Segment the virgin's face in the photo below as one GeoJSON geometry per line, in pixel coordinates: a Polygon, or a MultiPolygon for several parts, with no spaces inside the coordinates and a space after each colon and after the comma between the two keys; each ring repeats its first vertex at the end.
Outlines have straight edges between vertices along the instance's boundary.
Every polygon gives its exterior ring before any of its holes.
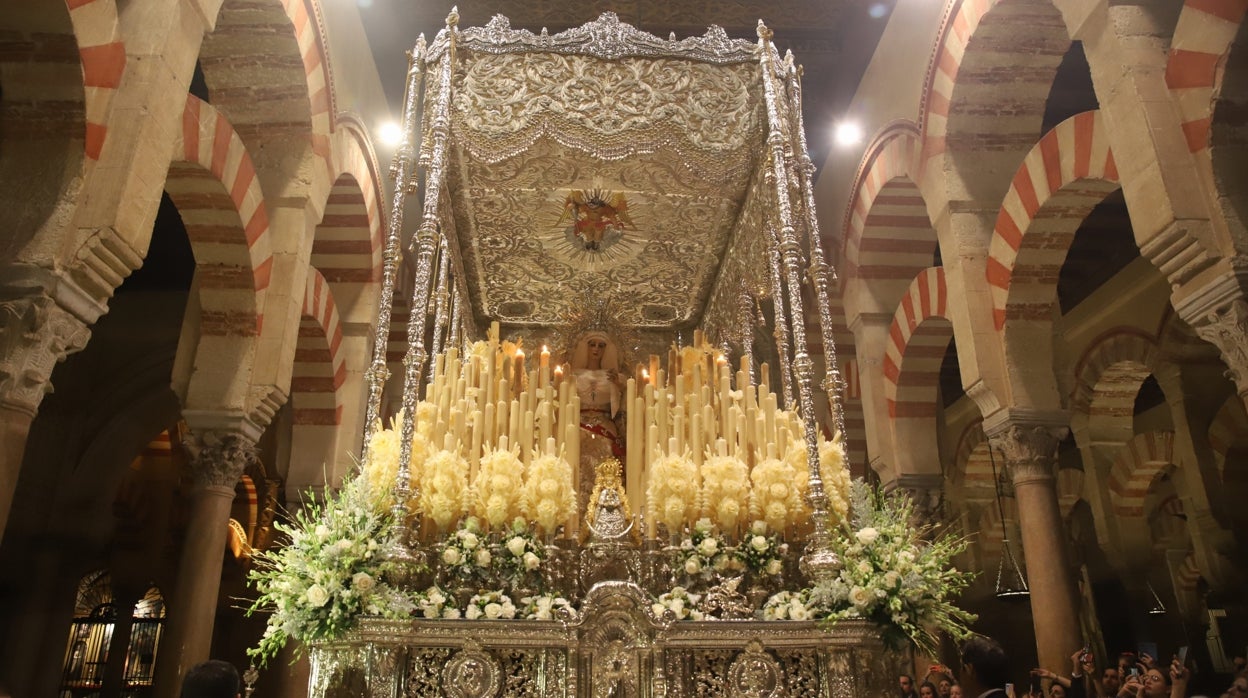
{"type": "Polygon", "coordinates": [[[604,354],[607,343],[605,340],[598,338],[590,338],[587,342],[588,358],[595,360],[601,360],[604,354]]]}

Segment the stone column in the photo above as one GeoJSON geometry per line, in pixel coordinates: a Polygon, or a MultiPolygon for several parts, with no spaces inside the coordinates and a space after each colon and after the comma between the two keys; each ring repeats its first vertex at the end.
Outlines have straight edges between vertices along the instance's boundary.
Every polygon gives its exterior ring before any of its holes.
{"type": "Polygon", "coordinates": [[[1066,554],[1063,525],[1058,502],[1055,477],[1057,448],[1068,428],[1064,426],[1006,423],[990,434],[991,445],[1003,454],[1005,467],[1012,479],[1018,506],[1038,657],[1041,666],[1055,672],[1069,671],[1069,656],[1081,646],[1077,606],[1075,601],[1073,572],[1066,554]]]}
{"type": "Polygon", "coordinates": [[[1248,302],[1241,295],[1225,300],[1220,304],[1208,308],[1193,317],[1185,317],[1200,337],[1218,348],[1222,358],[1228,368],[1226,374],[1234,383],[1241,399],[1248,409],[1248,302]]]}
{"type": "Polygon", "coordinates": [[[179,566],[175,595],[170,599],[169,630],[161,643],[156,677],[157,697],[172,698],[178,694],[182,677],[187,669],[209,658],[227,536],[228,521],[236,485],[247,466],[256,459],[254,445],[259,435],[259,428],[245,418],[206,420],[184,412],[193,430],[183,445],[190,452],[194,485],[191,495],[189,520],[179,566]],[[195,428],[196,421],[213,421],[209,428],[195,428]]]}
{"type": "Polygon", "coordinates": [[[3,535],[10,511],[31,423],[45,394],[51,390],[50,376],[56,364],[69,354],[81,350],[90,338],[89,324],[97,318],[103,307],[86,298],[75,287],[42,270],[10,267],[1,270],[8,278],[0,286],[0,540],[3,535]]]}

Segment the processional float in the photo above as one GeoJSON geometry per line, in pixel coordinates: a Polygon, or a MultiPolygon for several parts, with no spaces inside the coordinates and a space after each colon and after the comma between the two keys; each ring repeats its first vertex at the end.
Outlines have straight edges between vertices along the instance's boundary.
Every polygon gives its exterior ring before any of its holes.
{"type": "Polygon", "coordinates": [[[859,620],[822,628],[806,617],[774,592],[836,577],[842,565],[831,543],[848,482],[841,446],[822,434],[843,433],[842,396],[827,292],[832,273],[818,241],[811,164],[802,125],[800,71],[789,54],[781,58],[761,21],[757,43],[732,39],[716,26],[701,37],[661,40],[605,14],[592,23],[554,35],[513,29],[501,15],[482,28],[460,29],[453,10],[443,31],[411,51],[402,121],[405,138],[391,165],[394,182],[367,401],[364,467],[392,458],[393,484],[380,493],[401,525],[381,550],[390,583],[421,590],[417,619],[367,619],[341,638],[309,643],[312,694],[388,696],[854,696],[887,694],[901,655],[885,650],[875,626],[859,620]],[[382,402],[388,385],[398,393],[387,359],[395,307],[409,312],[399,405],[382,402]],[[812,300],[818,312],[823,378],[817,385],[805,319],[812,300]],[[603,346],[574,343],[606,335],[630,361],[603,366],[603,346]],[[420,220],[403,250],[406,209],[418,201],[420,220]],[[577,350],[594,357],[589,367],[567,364],[577,350]],[[596,437],[623,448],[589,454],[596,437]],[[601,408],[595,433],[583,399],[601,408]],[[389,430],[380,419],[398,410],[389,430]]]}

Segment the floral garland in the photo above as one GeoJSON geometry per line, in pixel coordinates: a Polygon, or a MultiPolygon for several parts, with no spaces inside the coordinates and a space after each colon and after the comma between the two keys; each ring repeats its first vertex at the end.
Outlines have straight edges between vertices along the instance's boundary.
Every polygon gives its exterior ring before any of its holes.
{"type": "Polygon", "coordinates": [[[758,520],[751,524],[749,535],[745,536],[735,552],[735,556],[745,568],[757,576],[776,577],[783,573],[784,561],[789,551],[789,546],[774,535],[769,535],[766,521],[758,520]]]}
{"type": "Polygon", "coordinates": [[[553,620],[557,618],[565,618],[573,621],[577,616],[576,610],[569,600],[562,597],[545,594],[541,595],[524,597],[521,599],[523,619],[531,620],[553,620]]]}
{"type": "Polygon", "coordinates": [[[924,653],[934,655],[939,643],[937,632],[942,631],[957,639],[966,637],[976,616],[955,606],[952,601],[969,585],[975,574],[961,571],[953,567],[953,559],[968,547],[966,539],[936,532],[929,526],[916,526],[912,502],[905,496],[886,496],[857,479],[851,486],[852,516],[843,536],[835,536],[833,548],[845,564],[837,578],[811,589],[811,603],[827,609],[826,618],[834,622],[846,618],[862,618],[872,620],[884,628],[885,639],[897,644],[908,640],[924,653]]]}
{"type": "Polygon", "coordinates": [[[677,563],[690,581],[700,580],[707,581],[713,580],[717,573],[722,574],[738,569],[739,564],[735,559],[729,547],[709,518],[701,518],[695,524],[693,529],[681,540],[677,563]]]}
{"type": "Polygon", "coordinates": [[[440,557],[443,573],[462,584],[472,584],[486,581],[493,562],[493,555],[489,549],[485,536],[477,519],[470,516],[461,521],[457,530],[447,537],[440,557]]]}
{"type": "Polygon", "coordinates": [[[702,598],[701,594],[691,593],[683,586],[676,586],[669,592],[662,594],[652,603],[652,611],[654,615],[661,618],[666,610],[672,610],[677,620],[689,620],[700,621],[705,619],[705,614],[697,607],[702,598]]]}
{"type": "Polygon", "coordinates": [[[453,598],[450,592],[435,585],[417,595],[416,605],[420,615],[425,618],[434,619],[456,619],[462,616],[460,611],[452,602],[453,598]]]}
{"type": "Polygon", "coordinates": [[[764,604],[761,613],[763,620],[789,620],[802,621],[811,620],[818,613],[818,609],[813,609],[808,605],[810,601],[810,590],[800,590],[795,592],[789,591],[782,591],[769,597],[764,604]]]}
{"type": "Polygon", "coordinates": [[[522,509],[526,517],[536,522],[545,534],[553,535],[560,524],[577,513],[577,499],[573,484],[573,467],[563,458],[552,455],[542,455],[530,463],[521,498],[522,509]]]}
{"type": "Polygon", "coordinates": [[[464,613],[464,618],[469,620],[488,619],[515,619],[517,614],[517,608],[510,597],[500,590],[481,592],[472,596],[464,613]]]}
{"type": "Polygon", "coordinates": [[[292,638],[305,642],[338,637],[353,626],[361,614],[393,618],[409,617],[416,607],[415,601],[401,590],[382,581],[385,570],[376,541],[389,539],[392,523],[389,513],[372,507],[365,483],[357,478],[328,496],[323,506],[311,501],[294,514],[290,523],[275,523],[275,527],[289,542],[255,554],[247,579],[260,593],[245,613],[270,612],[266,629],[257,647],[248,650],[249,655],[264,665],[292,638]]]}

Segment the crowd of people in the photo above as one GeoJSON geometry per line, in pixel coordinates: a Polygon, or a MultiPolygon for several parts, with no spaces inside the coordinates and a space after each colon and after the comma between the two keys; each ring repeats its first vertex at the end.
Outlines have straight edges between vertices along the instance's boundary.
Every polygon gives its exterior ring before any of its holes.
{"type": "MultiPolygon", "coordinates": [[[[956,672],[940,665],[933,665],[922,682],[917,684],[913,676],[904,674],[899,677],[900,698],[1061,698],[1190,698],[1188,689],[1192,674],[1185,657],[1174,656],[1167,665],[1148,654],[1122,653],[1114,666],[1108,666],[1098,672],[1094,656],[1085,648],[1071,654],[1071,671],[1065,675],[1041,668],[1031,670],[1026,689],[1020,692],[1011,681],[1008,658],[1001,646],[989,637],[977,636],[964,643],[960,653],[960,668],[956,672]]],[[[1237,659],[1231,684],[1220,694],[1220,698],[1248,698],[1248,669],[1242,659],[1237,659]]]]}

